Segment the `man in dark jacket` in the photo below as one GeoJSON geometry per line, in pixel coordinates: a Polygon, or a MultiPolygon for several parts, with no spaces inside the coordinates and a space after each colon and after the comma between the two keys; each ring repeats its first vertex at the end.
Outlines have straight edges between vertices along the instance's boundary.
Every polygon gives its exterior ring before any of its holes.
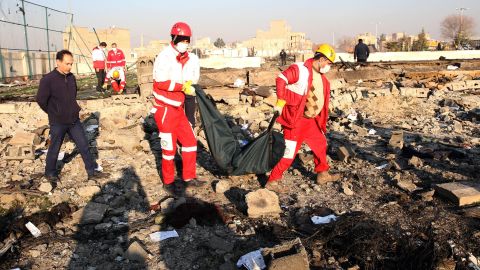
{"type": "Polygon", "coordinates": [[[362,39],[360,39],[359,38],[358,43],[355,47],[354,52],[354,59],[358,60],[356,61],[359,62],[366,62],[369,56],[370,52],[368,46],[365,44],[364,44],[362,39]]]}
{"type": "Polygon", "coordinates": [[[79,113],[81,109],[76,100],[77,88],[76,80],[74,76],[70,71],[73,63],[73,57],[71,52],[67,50],[57,52],[56,59],[57,68],[44,76],[40,81],[39,89],[37,93],[36,100],[41,109],[48,114],[50,129],[50,143],[47,154],[46,161],[45,175],[48,180],[54,184],[59,180],[56,168],[56,164],[59,152],[65,136],[68,132],[69,137],[74,141],[83,159],[88,176],[88,179],[96,179],[106,175],[97,171],[98,166],[94,160],[89,150],[88,142],[79,118],[79,113]]]}
{"type": "Polygon", "coordinates": [[[286,59],[287,55],[284,49],[282,49],[280,53],[281,63],[282,66],[286,65],[286,59]]]}

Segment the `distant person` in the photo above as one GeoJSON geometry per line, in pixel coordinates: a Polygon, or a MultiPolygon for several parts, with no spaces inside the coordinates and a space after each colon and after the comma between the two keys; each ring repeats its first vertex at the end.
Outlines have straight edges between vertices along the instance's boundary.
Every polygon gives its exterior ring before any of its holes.
{"type": "Polygon", "coordinates": [[[153,71],[153,84],[154,106],[153,112],[156,123],[158,127],[162,150],[162,174],[163,188],[170,192],[174,190],[175,166],[174,160],[178,141],[182,148],[182,176],[183,180],[187,185],[199,187],[207,182],[197,179],[196,170],[197,142],[192,127],[191,120],[187,116],[194,116],[194,111],[187,111],[188,106],[187,102],[189,95],[195,106],[195,89],[191,84],[198,84],[200,68],[198,58],[195,54],[191,54],[187,51],[191,40],[192,32],[188,24],[181,22],[177,22],[172,27],[170,32],[171,38],[171,43],[160,52],[155,60],[153,71]]]}
{"type": "Polygon", "coordinates": [[[367,62],[370,52],[368,47],[367,45],[363,43],[363,39],[359,39],[358,42],[359,43],[355,46],[354,53],[354,59],[356,59],[356,61],[362,63],[367,62]]]}
{"type": "Polygon", "coordinates": [[[75,77],[71,72],[73,61],[73,56],[71,52],[67,50],[61,50],[56,55],[56,60],[57,68],[46,75],[40,81],[39,88],[36,96],[36,100],[41,109],[48,114],[48,118],[50,127],[50,144],[48,150],[46,159],[45,176],[53,185],[59,181],[56,165],[60,149],[66,134],[74,141],[82,157],[89,180],[103,177],[106,175],[97,171],[98,166],[89,150],[88,142],[82,125],[79,118],[79,113],[81,109],[76,100],[77,90],[77,85],[75,77]]]}
{"type": "Polygon", "coordinates": [[[102,91],[102,85],[105,79],[105,66],[106,56],[105,49],[107,45],[105,42],[102,42],[92,50],[92,55],[93,67],[94,67],[97,79],[97,85],[96,90],[98,91],[102,91]]]}
{"type": "Polygon", "coordinates": [[[282,66],[286,65],[286,61],[287,55],[284,49],[282,49],[280,53],[281,64],[282,66]]]}
{"type": "Polygon", "coordinates": [[[125,60],[125,56],[122,50],[117,48],[117,44],[116,43],[112,43],[111,45],[112,49],[108,52],[107,61],[107,67],[109,70],[114,67],[121,67],[125,70],[126,61],[125,60]]]}
{"type": "Polygon", "coordinates": [[[122,67],[117,66],[110,69],[105,78],[104,83],[102,88],[106,90],[109,82],[110,81],[113,91],[118,94],[122,94],[124,92],[126,84],[125,73],[122,67]]]}

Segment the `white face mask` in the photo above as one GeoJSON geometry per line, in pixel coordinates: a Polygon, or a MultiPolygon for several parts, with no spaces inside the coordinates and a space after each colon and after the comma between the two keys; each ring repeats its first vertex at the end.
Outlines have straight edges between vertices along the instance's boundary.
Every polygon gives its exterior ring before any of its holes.
{"type": "Polygon", "coordinates": [[[327,71],[328,73],[331,67],[330,65],[326,65],[325,67],[321,68],[320,68],[319,72],[323,74],[327,73],[327,71]]]}
{"type": "Polygon", "coordinates": [[[181,53],[183,53],[187,51],[189,44],[184,42],[180,42],[176,45],[176,49],[181,53]]]}
{"type": "Polygon", "coordinates": [[[112,48],[115,53],[117,50],[116,46],[115,48],[112,48]]]}

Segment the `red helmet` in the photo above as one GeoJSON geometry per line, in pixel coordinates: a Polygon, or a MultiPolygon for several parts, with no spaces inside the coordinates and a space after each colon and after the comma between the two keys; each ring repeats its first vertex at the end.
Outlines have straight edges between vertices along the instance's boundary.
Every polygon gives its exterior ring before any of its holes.
{"type": "Polygon", "coordinates": [[[189,25],[183,22],[176,22],[172,27],[171,31],[171,35],[178,36],[178,35],[191,37],[192,34],[189,25]]]}

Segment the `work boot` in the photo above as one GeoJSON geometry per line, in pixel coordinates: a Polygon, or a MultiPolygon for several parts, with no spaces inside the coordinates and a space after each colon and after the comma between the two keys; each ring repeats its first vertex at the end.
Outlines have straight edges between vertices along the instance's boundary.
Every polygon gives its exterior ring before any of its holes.
{"type": "Polygon", "coordinates": [[[171,195],[175,195],[176,193],[175,183],[170,183],[172,184],[163,184],[162,189],[167,192],[167,193],[171,195]]]}
{"type": "Polygon", "coordinates": [[[327,171],[323,171],[325,172],[321,172],[317,173],[317,177],[316,180],[317,184],[321,185],[330,182],[334,182],[339,180],[340,178],[340,174],[331,174],[327,171]]]}
{"type": "Polygon", "coordinates": [[[204,186],[207,182],[207,181],[200,180],[196,178],[192,179],[185,179],[184,181],[187,185],[189,187],[200,187],[204,186]]]}
{"type": "Polygon", "coordinates": [[[89,174],[88,176],[88,180],[97,180],[109,177],[110,175],[109,173],[105,173],[98,171],[94,171],[94,173],[93,174],[89,174]]]}
{"type": "Polygon", "coordinates": [[[52,188],[53,189],[54,189],[58,186],[57,185],[60,180],[58,176],[54,175],[47,175],[49,176],[45,176],[45,177],[50,184],[51,184],[52,188]]]}
{"type": "Polygon", "coordinates": [[[285,193],[287,191],[285,186],[281,185],[280,182],[281,181],[268,181],[264,187],[265,188],[271,191],[278,193],[285,193]]]}

